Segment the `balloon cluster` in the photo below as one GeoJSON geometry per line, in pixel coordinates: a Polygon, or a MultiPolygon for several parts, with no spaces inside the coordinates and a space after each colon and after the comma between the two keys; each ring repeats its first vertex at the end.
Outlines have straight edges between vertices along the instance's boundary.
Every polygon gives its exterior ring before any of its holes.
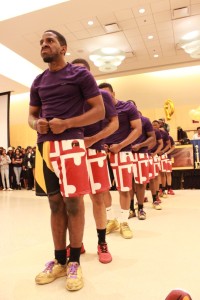
{"type": "Polygon", "coordinates": [[[190,110],[189,113],[190,118],[195,121],[200,121],[200,106],[195,109],[190,110]]]}

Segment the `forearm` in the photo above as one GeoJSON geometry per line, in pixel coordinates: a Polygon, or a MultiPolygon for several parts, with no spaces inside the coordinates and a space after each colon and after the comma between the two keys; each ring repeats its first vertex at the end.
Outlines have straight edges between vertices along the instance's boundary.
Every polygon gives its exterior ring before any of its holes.
{"type": "Polygon", "coordinates": [[[119,144],[120,148],[122,149],[128,145],[129,145],[135,141],[141,134],[141,130],[137,128],[133,129],[129,135],[128,135],[126,139],[125,139],[121,142],[119,144]]]}
{"type": "Polygon", "coordinates": [[[68,128],[83,127],[92,124],[104,119],[105,115],[105,111],[104,106],[100,106],[96,107],[93,107],[89,110],[81,115],[69,119],[63,120],[64,124],[67,130],[68,128]]]}
{"type": "Polygon", "coordinates": [[[112,121],[108,123],[109,124],[100,131],[98,133],[91,137],[93,141],[93,143],[95,143],[109,136],[117,130],[119,126],[118,117],[114,117],[112,121]]]}

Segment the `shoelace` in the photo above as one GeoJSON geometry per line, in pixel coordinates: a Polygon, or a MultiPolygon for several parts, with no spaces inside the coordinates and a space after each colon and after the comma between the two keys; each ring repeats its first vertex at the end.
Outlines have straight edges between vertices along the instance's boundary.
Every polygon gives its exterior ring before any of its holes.
{"type": "Polygon", "coordinates": [[[129,224],[124,222],[122,226],[124,231],[125,229],[127,231],[128,230],[129,232],[130,229],[128,225],[129,224]]]}
{"type": "Polygon", "coordinates": [[[77,264],[79,263],[70,263],[68,276],[70,274],[71,279],[72,278],[76,278],[77,276],[77,270],[79,265],[77,264]]]}
{"type": "Polygon", "coordinates": [[[100,246],[100,249],[102,253],[107,253],[108,252],[107,245],[106,243],[98,245],[100,246]]]}
{"type": "Polygon", "coordinates": [[[49,271],[51,272],[55,264],[55,261],[50,261],[45,264],[45,268],[43,272],[45,272],[45,273],[49,271]]]}

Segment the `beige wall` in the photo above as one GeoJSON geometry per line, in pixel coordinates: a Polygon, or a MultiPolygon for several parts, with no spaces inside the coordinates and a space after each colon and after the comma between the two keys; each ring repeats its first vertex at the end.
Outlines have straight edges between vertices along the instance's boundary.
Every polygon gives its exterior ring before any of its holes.
{"type": "MultiPolygon", "coordinates": [[[[135,75],[107,79],[106,81],[112,84],[116,94],[116,98],[123,100],[133,99],[137,104],[139,110],[146,116],[153,120],[161,117],[165,117],[164,108],[164,103],[167,99],[171,99],[175,106],[175,112],[170,121],[167,121],[171,128],[170,133],[176,141],[176,132],[177,126],[181,126],[185,130],[195,130],[198,124],[193,124],[188,114],[190,110],[200,106],[200,71],[199,67],[186,68],[135,75]]],[[[27,121],[28,115],[29,95],[21,95],[18,99],[11,95],[10,118],[10,129],[11,145],[15,147],[19,145],[25,147],[28,145],[34,145],[36,141],[36,132],[29,128],[27,121]]],[[[193,132],[188,134],[191,138],[193,132]]],[[[103,81],[98,81],[99,83],[103,81]]]]}

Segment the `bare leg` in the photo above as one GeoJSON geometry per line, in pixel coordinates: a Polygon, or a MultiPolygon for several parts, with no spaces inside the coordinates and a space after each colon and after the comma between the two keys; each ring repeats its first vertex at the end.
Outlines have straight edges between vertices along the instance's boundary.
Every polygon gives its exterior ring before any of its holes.
{"type": "Polygon", "coordinates": [[[90,195],[90,197],[93,203],[93,213],[96,224],[96,228],[99,229],[105,229],[106,227],[106,210],[104,202],[104,193],[100,193],[98,194],[90,195]]]}
{"type": "Polygon", "coordinates": [[[67,220],[67,216],[66,211],[65,204],[61,195],[62,194],[55,194],[57,195],[53,195],[49,196],[49,202],[51,210],[51,227],[55,250],[59,250],[67,248],[66,247],[66,240],[67,220]]]}
{"type": "Polygon", "coordinates": [[[66,206],[68,217],[68,226],[70,238],[70,246],[73,248],[81,248],[83,237],[85,218],[84,213],[85,211],[83,199],[83,196],[79,197],[73,198],[66,198],[66,206]]]}

